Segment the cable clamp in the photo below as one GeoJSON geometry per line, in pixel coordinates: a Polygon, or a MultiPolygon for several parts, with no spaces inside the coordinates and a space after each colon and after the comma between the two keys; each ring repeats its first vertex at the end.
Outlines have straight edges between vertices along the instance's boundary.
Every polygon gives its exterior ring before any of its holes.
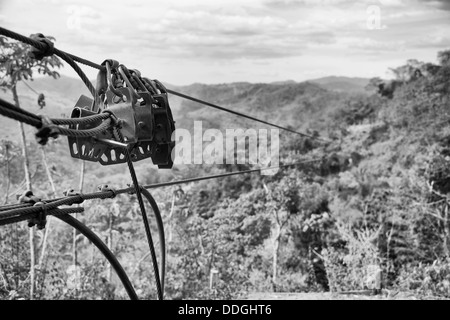
{"type": "Polygon", "coordinates": [[[41,201],[35,203],[34,206],[40,206],[42,210],[34,217],[29,220],[28,221],[28,225],[30,228],[36,225],[37,229],[41,230],[45,228],[47,221],[46,216],[47,218],[47,205],[45,202],[41,201]]]}
{"type": "Polygon", "coordinates": [[[30,228],[36,225],[40,230],[44,228],[46,224],[47,208],[46,204],[38,197],[34,196],[32,192],[31,191],[27,191],[22,195],[20,195],[18,199],[20,204],[21,203],[26,204],[30,204],[34,206],[40,206],[43,208],[42,209],[37,215],[32,218],[28,220],[28,225],[30,228]]]}
{"type": "Polygon", "coordinates": [[[33,206],[36,202],[40,202],[41,200],[42,199],[33,195],[32,191],[26,191],[26,192],[18,197],[18,198],[19,203],[28,204],[32,204],[33,206]]]}
{"type": "Polygon", "coordinates": [[[110,187],[106,184],[102,184],[97,187],[100,192],[111,192],[111,197],[109,198],[115,198],[117,194],[115,190],[116,189],[114,189],[110,187]]]}
{"type": "MultiPolygon", "coordinates": [[[[130,195],[134,195],[136,192],[136,188],[133,183],[127,183],[127,186],[132,189],[128,192],[130,195]]],[[[142,192],[145,188],[141,185],[140,184],[138,189],[142,192]]]]}
{"type": "Polygon", "coordinates": [[[133,183],[127,183],[127,185],[131,190],[127,193],[131,195],[135,194],[135,190],[136,190],[133,183]]]}
{"type": "Polygon", "coordinates": [[[80,204],[84,202],[84,199],[82,193],[78,192],[71,188],[69,188],[63,192],[64,196],[69,197],[76,197],[76,195],[79,199],[74,201],[73,203],[76,204],[80,204]]]}
{"type": "Polygon", "coordinates": [[[39,106],[41,109],[46,106],[45,97],[46,96],[42,93],[40,93],[38,97],[38,101],[37,102],[39,106]]]}
{"type": "Polygon", "coordinates": [[[41,126],[38,130],[35,135],[36,138],[38,143],[42,145],[45,145],[50,137],[56,139],[58,136],[58,127],[53,124],[49,117],[42,115],[40,115],[41,120],[42,124],[41,126]]]}
{"type": "Polygon", "coordinates": [[[40,43],[45,45],[45,48],[41,49],[34,47],[33,47],[29,53],[30,57],[38,60],[42,60],[45,57],[50,56],[54,54],[54,45],[52,41],[51,41],[47,38],[41,33],[36,33],[38,34],[34,34],[30,35],[30,38],[36,41],[39,41],[40,43]]]}

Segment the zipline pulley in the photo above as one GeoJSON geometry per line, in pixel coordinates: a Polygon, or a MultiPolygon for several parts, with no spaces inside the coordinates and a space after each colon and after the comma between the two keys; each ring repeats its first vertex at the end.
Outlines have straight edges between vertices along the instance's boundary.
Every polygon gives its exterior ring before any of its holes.
{"type": "MultiPolygon", "coordinates": [[[[103,165],[109,165],[127,162],[124,148],[128,148],[133,161],[139,161],[151,157],[154,164],[161,168],[171,168],[173,164],[171,154],[175,144],[172,140],[172,134],[175,129],[175,125],[169,104],[166,89],[159,81],[141,77],[140,72],[136,70],[129,70],[124,66],[113,60],[105,60],[106,70],[98,72],[96,90],[98,94],[98,99],[94,100],[82,95],[72,111],[71,118],[82,118],[104,112],[110,113],[115,121],[115,126],[119,129],[121,137],[117,136],[113,128],[104,131],[94,136],[84,137],[69,137],[68,141],[72,157],[90,161],[99,162],[103,165]]],[[[94,128],[100,125],[103,120],[99,120],[70,126],[69,129],[82,130],[94,128]]]]}

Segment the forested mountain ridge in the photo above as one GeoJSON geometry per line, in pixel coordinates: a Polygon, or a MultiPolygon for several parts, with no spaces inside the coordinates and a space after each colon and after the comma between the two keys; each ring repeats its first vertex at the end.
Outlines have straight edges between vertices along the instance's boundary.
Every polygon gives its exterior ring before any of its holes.
{"type": "MultiPolygon", "coordinates": [[[[373,79],[369,82],[375,94],[331,91],[311,82],[262,84],[238,83],[215,85],[198,84],[174,88],[181,92],[283,125],[331,139],[333,142],[324,146],[313,140],[281,133],[281,163],[324,156],[319,163],[281,171],[274,176],[244,175],[152,191],[161,208],[167,228],[168,264],[166,295],[167,299],[238,298],[248,292],[267,291],[337,291],[373,288],[374,284],[367,281],[369,269],[375,266],[381,270],[384,288],[414,292],[420,296],[449,297],[450,270],[448,266],[450,225],[448,214],[449,120],[448,107],[450,99],[450,66],[449,51],[440,52],[438,67],[410,60],[398,69],[397,83],[373,79]],[[211,270],[219,271],[214,288],[208,287],[211,270]]],[[[124,298],[125,294],[116,278],[108,273],[105,259],[80,237],[79,242],[80,285],[77,291],[69,279],[71,240],[68,228],[58,224],[50,236],[47,275],[39,286],[42,299],[68,299],[81,294],[86,298],[124,298]]],[[[155,297],[154,284],[148,281],[149,260],[145,260],[147,250],[134,199],[128,195],[90,203],[81,218],[105,239],[122,262],[141,297],[155,297]]],[[[250,127],[255,124],[176,98],[170,99],[178,127],[191,129],[194,120],[204,120],[204,128],[250,127]]],[[[24,283],[15,289],[18,295],[26,296],[26,242],[14,242],[18,235],[26,238],[25,225],[18,231],[8,227],[0,229],[5,244],[2,248],[2,268],[9,279],[24,283]],[[20,266],[4,263],[9,260],[21,262],[20,266]],[[22,245],[21,256],[12,249],[22,245]]],[[[183,166],[167,171],[155,169],[144,161],[138,164],[139,179],[144,183],[221,172],[228,166],[183,166]]],[[[69,159],[64,139],[47,146],[59,191],[72,186],[77,179],[74,160],[69,159]]],[[[86,186],[92,190],[101,182],[121,187],[128,178],[125,166],[109,168],[93,163],[87,167],[86,186]]],[[[35,166],[34,182],[38,191],[51,197],[35,143],[30,136],[35,166]]],[[[52,95],[53,86],[40,87],[36,79],[35,90],[48,90],[48,111],[69,113],[69,99],[52,95]]],[[[11,163],[10,180],[16,188],[21,182],[20,155],[18,151],[11,163]]],[[[21,96],[24,106],[35,101],[29,91],[21,96]]],[[[10,297],[12,290],[2,290],[3,298],[10,297]]],[[[6,176],[2,170],[2,186],[4,191],[6,176]]]]}

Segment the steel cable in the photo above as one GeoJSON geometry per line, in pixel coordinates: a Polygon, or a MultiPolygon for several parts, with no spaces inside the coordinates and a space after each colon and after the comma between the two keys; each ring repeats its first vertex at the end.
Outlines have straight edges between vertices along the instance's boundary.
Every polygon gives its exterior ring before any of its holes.
{"type": "MultiPolygon", "coordinates": [[[[264,170],[270,170],[291,167],[321,161],[323,161],[323,158],[319,158],[315,159],[307,160],[284,165],[255,169],[231,172],[227,173],[180,180],[173,181],[142,186],[143,189],[151,189],[201,181],[243,174],[255,173],[264,170]]],[[[93,193],[72,195],[56,199],[46,200],[47,209],[51,209],[63,205],[71,205],[82,202],[85,200],[102,199],[113,198],[115,195],[136,192],[135,186],[131,187],[109,191],[105,191],[93,193]]],[[[12,204],[14,205],[0,206],[0,219],[16,215],[22,213],[26,214],[39,212],[42,209],[39,207],[35,207],[30,204],[12,204]]],[[[139,187],[138,190],[142,190],[139,187]]]]}
{"type": "MultiPolygon", "coordinates": [[[[0,226],[19,222],[28,220],[37,215],[39,213],[30,213],[26,214],[22,214],[15,216],[4,218],[0,218],[0,226]]],[[[84,212],[84,208],[82,207],[77,207],[75,208],[56,208],[49,210],[47,210],[47,215],[50,215],[54,216],[67,214],[84,212]]]]}
{"type": "Polygon", "coordinates": [[[159,272],[162,292],[164,293],[165,281],[166,256],[166,251],[165,238],[164,227],[162,217],[158,206],[155,200],[149,191],[142,187],[140,189],[143,195],[147,200],[150,204],[154,212],[157,224],[160,244],[161,263],[160,265],[159,272]]]}
{"type": "MultiPolygon", "coordinates": [[[[104,120],[99,126],[89,129],[77,130],[61,127],[55,124],[48,125],[49,129],[54,129],[57,133],[68,136],[75,137],[89,137],[97,135],[111,128],[112,128],[112,121],[109,113],[102,113],[104,114],[94,115],[86,118],[66,119],[55,119],[56,123],[67,124],[75,124],[88,123],[100,120],[104,120]]],[[[38,129],[42,128],[43,126],[42,118],[23,109],[16,107],[10,103],[0,98],[0,115],[2,115],[15,120],[32,126],[38,129]]],[[[52,119],[49,120],[53,123],[52,119]]]]}
{"type": "MultiPolygon", "coordinates": [[[[323,159],[317,159],[273,167],[248,170],[182,180],[156,184],[143,187],[139,186],[129,150],[125,149],[125,154],[133,184],[133,188],[89,194],[72,195],[46,203],[45,210],[54,211],[63,210],[56,208],[61,205],[71,205],[89,199],[101,199],[113,197],[118,194],[132,191],[136,193],[144,224],[153,264],[158,297],[158,299],[163,300],[164,290],[165,258],[165,250],[164,233],[161,215],[155,201],[147,189],[205,180],[272,169],[281,168],[318,161],[323,159]],[[153,209],[157,221],[160,238],[161,250],[161,269],[159,270],[148,220],[146,213],[142,195],[146,197],[153,209]]],[[[56,119],[48,126],[57,130],[61,134],[81,137],[94,136],[105,130],[112,128],[112,120],[102,115],[97,115],[87,119],[56,119]],[[62,128],[57,125],[77,124],[97,121],[100,119],[105,121],[95,128],[84,130],[77,130],[62,128]]],[[[48,45],[0,27],[0,34],[28,44],[48,54],[54,54],[60,57],[70,65],[77,73],[97,102],[98,96],[95,88],[76,62],[84,64],[100,70],[104,70],[102,66],[52,47],[50,53],[48,45]]],[[[167,90],[168,93],[226,112],[306,137],[317,140],[329,141],[318,137],[300,132],[263,120],[199,99],[171,90],[167,90]]],[[[44,210],[41,206],[17,207],[12,206],[5,210],[0,209],[0,220],[5,221],[15,221],[20,218],[32,216],[44,210]]],[[[43,125],[42,120],[39,116],[18,111],[22,109],[0,108],[0,113],[14,119],[39,128],[43,125]]],[[[117,129],[117,133],[121,138],[121,133],[117,129]]]]}
{"type": "Polygon", "coordinates": [[[71,57],[71,56],[64,52],[55,48],[54,50],[54,54],[60,57],[70,65],[78,75],[83,82],[86,86],[93,97],[97,100],[98,95],[95,88],[87,76],[71,57]]]}
{"type": "MultiPolygon", "coordinates": [[[[161,278],[159,272],[158,263],[151,233],[150,227],[147,216],[146,211],[141,192],[141,188],[138,182],[129,150],[125,147],[125,156],[126,160],[132,180],[133,185],[138,201],[144,225],[146,235],[151,255],[154,272],[155,281],[156,283],[158,300],[164,300],[164,295],[161,283],[161,278]]],[[[120,131],[116,128],[116,133],[122,143],[125,141],[120,131]]]]}
{"type": "MultiPolygon", "coordinates": [[[[213,108],[233,114],[242,117],[289,132],[313,139],[325,142],[332,142],[329,140],[301,132],[285,127],[238,112],[212,103],[178,92],[174,90],[166,89],[168,93],[178,96],[182,98],[196,102],[213,108]]],[[[99,70],[104,70],[105,67],[97,64],[85,59],[78,57],[55,48],[54,47],[53,52],[62,58],[72,66],[86,85],[93,96],[97,100],[98,99],[95,88],[83,72],[73,61],[77,61],[84,64],[99,70]]],[[[0,27],[0,34],[18,40],[36,47],[41,50],[44,50],[48,47],[40,42],[16,33],[10,30],[0,27]]]]}
{"type": "Polygon", "coordinates": [[[88,116],[80,118],[52,118],[50,119],[54,124],[59,125],[70,125],[85,124],[99,121],[100,120],[104,120],[110,117],[110,113],[100,113],[100,114],[88,116]]]}
{"type": "MultiPolygon", "coordinates": [[[[87,60],[82,59],[78,57],[68,54],[56,48],[53,48],[52,53],[58,56],[68,63],[75,71],[83,81],[94,98],[98,97],[97,96],[95,88],[86,75],[81,69],[75,62],[73,58],[74,56],[78,60],[82,61],[82,63],[87,64],[87,60]]],[[[32,46],[42,51],[48,50],[48,45],[41,42],[22,35],[7,29],[0,27],[0,35],[2,35],[16,40],[32,46]]]]}
{"type": "Polygon", "coordinates": [[[196,98],[177,92],[173,90],[167,89],[167,92],[174,95],[205,105],[213,108],[233,114],[242,117],[277,128],[286,131],[293,133],[316,140],[320,140],[325,142],[329,142],[328,140],[300,132],[291,129],[256,118],[233,110],[228,109],[212,103],[196,98]]]}
{"type": "Polygon", "coordinates": [[[252,173],[258,172],[266,170],[271,170],[290,167],[305,164],[317,162],[323,160],[323,158],[319,158],[315,159],[308,160],[282,165],[264,168],[245,170],[232,172],[200,177],[180,180],[158,183],[142,186],[146,189],[151,189],[171,186],[207,180],[232,176],[236,175],[252,173]]]}

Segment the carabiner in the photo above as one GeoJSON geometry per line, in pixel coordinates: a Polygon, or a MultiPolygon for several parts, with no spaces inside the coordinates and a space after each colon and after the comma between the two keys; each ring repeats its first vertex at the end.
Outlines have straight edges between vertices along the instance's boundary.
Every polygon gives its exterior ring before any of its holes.
{"type": "Polygon", "coordinates": [[[114,87],[114,84],[112,79],[112,75],[110,61],[106,59],[105,63],[107,74],[107,78],[108,86],[109,90],[122,99],[123,102],[123,96],[121,92],[114,87]]]}

